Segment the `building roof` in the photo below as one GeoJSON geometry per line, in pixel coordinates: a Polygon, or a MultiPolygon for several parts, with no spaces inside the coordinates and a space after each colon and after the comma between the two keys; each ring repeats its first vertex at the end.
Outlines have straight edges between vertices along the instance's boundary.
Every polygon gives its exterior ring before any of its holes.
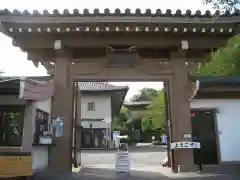
{"type": "MultiPolygon", "coordinates": [[[[107,82],[92,82],[88,81],[90,82],[80,82],[78,83],[80,91],[109,91],[122,90],[126,90],[130,87],[126,86],[119,86],[111,84],[107,82]]],[[[51,81],[53,78],[53,76],[28,76],[27,79],[35,80],[36,82],[51,81]]],[[[1,78],[0,76],[0,81],[8,81],[18,80],[22,78],[18,76],[17,76],[2,76],[1,78]]]]}
{"type": "MultiPolygon", "coordinates": [[[[239,11],[232,13],[228,11],[221,13],[217,10],[214,14],[209,11],[202,12],[200,11],[193,12],[190,10],[184,11],[178,10],[174,13],[169,9],[165,11],[158,9],[155,12],[150,9],[143,10],[139,9],[132,11],[128,8],[123,11],[116,9],[112,12],[108,9],[101,10],[95,9],[91,11],[85,8],[82,12],[77,9],[73,11],[66,9],[62,12],[56,9],[51,12],[47,10],[41,12],[34,10],[34,12],[15,10],[11,13],[9,9],[0,10],[0,20],[1,24],[0,31],[13,39],[13,45],[21,48],[21,50],[28,53],[28,59],[34,62],[35,66],[39,61],[46,67],[49,72],[54,72],[54,67],[48,60],[55,59],[55,47],[53,46],[56,42],[56,37],[61,36],[64,46],[72,50],[72,61],[76,62],[80,59],[85,59],[100,58],[103,60],[111,60],[123,54],[110,53],[109,48],[130,50],[133,46],[135,53],[124,53],[125,56],[134,60],[138,57],[160,59],[169,59],[169,53],[179,48],[182,40],[187,41],[189,45],[187,56],[189,61],[202,61],[204,55],[221,46],[224,46],[229,38],[239,33],[240,14],[239,11]]],[[[165,74],[165,69],[168,65],[163,66],[158,64],[162,68],[161,73],[165,74]]],[[[113,61],[105,63],[105,66],[109,67],[113,61]]]]}
{"type": "Polygon", "coordinates": [[[146,101],[134,102],[134,101],[132,102],[125,102],[123,105],[130,110],[133,111],[145,110],[151,103],[152,102],[146,101]]]}
{"type": "Polygon", "coordinates": [[[0,77],[0,94],[3,95],[19,95],[19,98],[30,100],[45,100],[52,96],[53,92],[53,83],[49,81],[44,81],[32,79],[28,77],[0,77]]]}
{"type": "Polygon", "coordinates": [[[128,88],[128,86],[118,86],[111,84],[107,82],[79,82],[78,85],[79,85],[79,89],[82,91],[108,91],[123,90],[127,90],[128,88]]]}
{"type": "Polygon", "coordinates": [[[189,78],[192,82],[193,81],[199,80],[201,84],[202,83],[208,83],[212,82],[217,83],[240,83],[240,76],[189,76],[189,78]]]}
{"type": "Polygon", "coordinates": [[[224,99],[239,98],[240,86],[240,76],[192,76],[188,78],[193,82],[197,80],[200,82],[198,91],[194,98],[199,99],[197,98],[214,99],[224,99]]]}
{"type": "Polygon", "coordinates": [[[191,82],[192,81],[196,81],[197,79],[200,83],[200,91],[204,89],[217,88],[222,91],[226,91],[226,89],[230,90],[230,89],[234,90],[232,89],[236,90],[236,88],[240,88],[240,76],[196,76],[194,77],[190,77],[191,82]]]}
{"type": "Polygon", "coordinates": [[[146,9],[144,12],[140,9],[138,8],[133,12],[128,8],[125,9],[125,11],[122,11],[118,8],[111,12],[110,9],[106,8],[103,10],[96,8],[92,10],[94,11],[87,9],[83,9],[82,11],[78,9],[74,9],[73,11],[69,9],[65,9],[62,13],[59,9],[55,9],[51,12],[46,9],[41,12],[37,11],[39,10],[34,10],[33,12],[29,12],[28,10],[21,11],[17,10],[16,9],[11,12],[10,10],[6,9],[4,9],[0,10],[0,15],[5,15],[24,16],[29,17],[27,16],[42,17],[40,16],[47,17],[55,17],[59,16],[62,17],[87,16],[151,16],[176,17],[174,18],[181,17],[203,17],[210,18],[214,16],[227,17],[238,16],[240,15],[239,10],[233,13],[229,11],[225,11],[225,13],[221,13],[218,10],[213,13],[212,13],[208,10],[202,13],[199,9],[195,12],[193,12],[189,9],[184,12],[183,12],[179,9],[174,12],[173,13],[171,9],[167,9],[164,13],[161,9],[157,9],[154,13],[151,9],[146,9]]]}

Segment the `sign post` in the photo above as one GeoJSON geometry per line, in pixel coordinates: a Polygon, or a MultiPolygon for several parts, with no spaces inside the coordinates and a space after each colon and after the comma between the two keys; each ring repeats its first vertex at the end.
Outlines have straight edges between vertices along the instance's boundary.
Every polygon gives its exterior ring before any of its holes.
{"type": "MultiPolygon", "coordinates": [[[[198,149],[200,154],[201,145],[200,142],[196,142],[186,141],[184,142],[175,142],[171,143],[171,148],[172,150],[183,149],[198,149]]],[[[202,165],[203,164],[199,163],[199,170],[202,171],[202,165]]]]}

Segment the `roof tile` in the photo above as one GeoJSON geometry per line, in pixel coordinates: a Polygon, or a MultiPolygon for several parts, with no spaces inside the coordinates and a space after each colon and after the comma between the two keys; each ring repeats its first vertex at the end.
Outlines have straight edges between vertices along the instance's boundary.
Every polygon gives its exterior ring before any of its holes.
{"type": "Polygon", "coordinates": [[[110,84],[106,82],[79,82],[78,85],[79,85],[79,89],[82,91],[102,91],[119,90],[123,90],[129,88],[126,86],[118,86],[110,84]]]}
{"type": "Polygon", "coordinates": [[[146,9],[144,13],[142,10],[138,8],[133,12],[128,8],[125,9],[125,11],[122,11],[118,8],[113,11],[115,12],[111,12],[109,8],[105,8],[103,12],[100,12],[100,9],[96,8],[95,8],[91,14],[89,10],[90,9],[85,9],[81,12],[77,9],[72,10],[74,11],[67,10],[69,9],[64,9],[62,13],[57,9],[55,9],[51,12],[45,9],[43,12],[38,12],[40,11],[35,10],[31,13],[27,10],[21,11],[17,10],[13,10],[12,12],[8,9],[6,9],[0,10],[0,15],[4,15],[9,16],[9,15],[20,16],[69,16],[154,16],[175,17],[208,17],[221,16],[225,17],[236,16],[240,16],[240,11],[239,9],[234,12],[226,11],[223,13],[219,13],[221,12],[217,10],[213,14],[208,10],[202,13],[199,9],[194,13],[189,9],[184,12],[182,12],[179,8],[176,12],[172,12],[172,10],[171,9],[167,9],[164,14],[161,9],[157,9],[154,13],[151,9],[146,9]]]}

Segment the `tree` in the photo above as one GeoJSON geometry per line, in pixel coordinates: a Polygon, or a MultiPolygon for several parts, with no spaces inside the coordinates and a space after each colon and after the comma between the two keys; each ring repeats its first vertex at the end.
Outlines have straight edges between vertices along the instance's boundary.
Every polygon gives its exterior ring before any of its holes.
{"type": "Polygon", "coordinates": [[[143,88],[143,90],[142,88],[136,96],[135,94],[131,100],[133,101],[137,99],[138,98],[147,100],[151,101],[156,97],[157,97],[159,92],[158,91],[158,90],[151,88],[143,88]]]}
{"type": "Polygon", "coordinates": [[[150,126],[152,129],[153,130],[155,130],[163,127],[163,125],[165,122],[165,116],[164,99],[164,91],[162,90],[158,92],[158,96],[153,100],[152,104],[148,106],[146,113],[143,118],[142,121],[142,130],[144,131],[149,130],[150,126]]]}
{"type": "Polygon", "coordinates": [[[208,62],[203,63],[199,63],[198,67],[196,68],[196,72],[194,72],[194,74],[199,75],[212,75],[221,76],[236,75],[240,75],[240,60],[239,62],[240,56],[240,36],[238,35],[229,40],[226,47],[219,48],[216,52],[210,55],[207,60],[208,62]]]}
{"type": "Polygon", "coordinates": [[[128,119],[128,115],[129,111],[127,108],[123,107],[122,107],[118,116],[116,118],[115,116],[112,124],[112,128],[115,130],[120,130],[120,131],[124,129],[125,129],[125,128],[124,124],[126,123],[128,119]]]}
{"type": "Polygon", "coordinates": [[[212,4],[214,7],[215,8],[219,10],[227,10],[232,11],[232,10],[236,11],[237,9],[237,5],[239,5],[240,4],[240,0],[203,0],[201,1],[205,4],[212,4]]]}

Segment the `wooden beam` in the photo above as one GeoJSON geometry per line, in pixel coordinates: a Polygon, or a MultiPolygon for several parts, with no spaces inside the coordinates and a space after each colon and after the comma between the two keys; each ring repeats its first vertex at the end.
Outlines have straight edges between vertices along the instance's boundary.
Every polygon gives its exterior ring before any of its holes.
{"type": "Polygon", "coordinates": [[[226,44],[227,38],[225,37],[206,36],[202,37],[201,36],[197,37],[179,36],[163,36],[151,35],[139,36],[135,34],[131,35],[127,34],[121,35],[95,35],[97,34],[91,35],[88,34],[84,35],[77,34],[76,36],[68,35],[56,37],[52,36],[25,36],[19,37],[15,40],[15,44],[20,47],[28,49],[29,48],[43,49],[41,48],[49,49],[53,49],[53,44],[56,39],[62,40],[63,46],[66,48],[79,48],[83,47],[87,48],[94,47],[105,47],[117,45],[127,45],[131,46],[134,45],[140,48],[152,47],[159,48],[167,48],[180,47],[181,43],[181,40],[188,40],[189,48],[196,49],[208,49],[217,48],[226,44]]]}
{"type": "MultiPolygon", "coordinates": [[[[95,59],[97,60],[82,61],[76,62],[78,63],[71,64],[69,72],[69,74],[74,75],[94,75],[98,76],[98,74],[102,75],[104,73],[109,73],[111,74],[120,73],[120,75],[135,72],[135,73],[144,76],[141,74],[150,75],[160,75],[160,74],[164,75],[168,75],[172,74],[171,64],[166,64],[156,63],[148,61],[142,61],[132,65],[126,64],[119,64],[116,66],[108,66],[106,59],[95,59]]],[[[42,63],[44,66],[48,71],[49,72],[54,73],[54,67],[55,66],[50,63],[44,62],[46,63],[42,63]]]]}
{"type": "MultiPolygon", "coordinates": [[[[38,54],[36,50],[35,53],[29,52],[27,57],[29,61],[46,62],[54,62],[55,60],[55,56],[53,55],[49,55],[43,53],[45,52],[38,51],[38,54]]],[[[73,58],[70,60],[74,63],[81,62],[86,62],[99,61],[101,62],[106,61],[106,57],[98,57],[100,58],[92,57],[81,57],[79,58],[73,58]]],[[[191,57],[190,55],[187,59],[187,62],[200,62],[204,61],[204,55],[206,55],[206,51],[205,53],[204,51],[202,55],[197,57],[198,56],[191,57]]],[[[155,62],[169,61],[168,57],[163,56],[165,57],[158,56],[160,57],[150,58],[142,58],[146,61],[157,61],[155,62]]]]}
{"type": "Polygon", "coordinates": [[[72,80],[77,81],[118,81],[141,81],[162,81],[167,80],[171,78],[171,75],[157,74],[150,75],[143,73],[139,71],[124,71],[126,72],[118,71],[113,71],[105,72],[107,71],[102,71],[97,74],[72,74],[71,76],[72,80]]]}

